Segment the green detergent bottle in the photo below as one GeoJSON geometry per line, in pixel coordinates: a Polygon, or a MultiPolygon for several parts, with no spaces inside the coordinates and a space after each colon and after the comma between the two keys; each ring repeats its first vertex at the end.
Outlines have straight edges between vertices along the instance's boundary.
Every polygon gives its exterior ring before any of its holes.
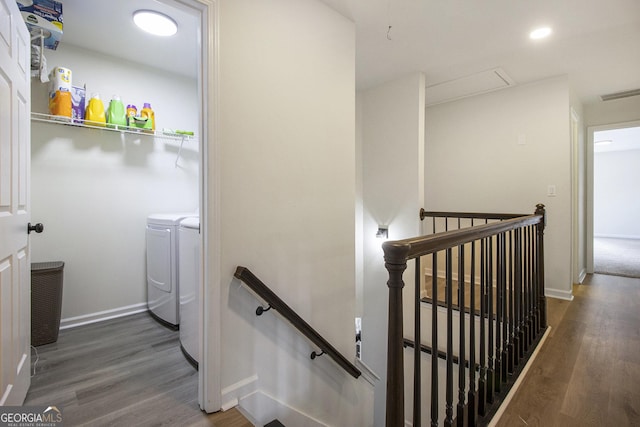
{"type": "Polygon", "coordinates": [[[123,128],[127,126],[126,110],[119,96],[114,95],[110,101],[107,113],[107,126],[113,128],[123,128]]]}

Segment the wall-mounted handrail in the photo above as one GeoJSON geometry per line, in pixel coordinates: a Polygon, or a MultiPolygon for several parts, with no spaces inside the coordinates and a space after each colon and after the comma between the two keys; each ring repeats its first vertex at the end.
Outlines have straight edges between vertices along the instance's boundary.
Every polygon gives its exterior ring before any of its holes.
{"type": "MultiPolygon", "coordinates": [[[[320,348],[319,352],[313,351],[311,358],[313,359],[323,354],[325,354],[332,358],[335,362],[353,377],[357,378],[361,375],[361,371],[335,348],[303,319],[276,294],[246,267],[238,266],[234,275],[235,277],[243,282],[268,304],[269,308],[272,308],[277,311],[299,331],[314,344],[320,348]]],[[[258,316],[267,309],[263,309],[260,314],[256,313],[258,316]]]]}

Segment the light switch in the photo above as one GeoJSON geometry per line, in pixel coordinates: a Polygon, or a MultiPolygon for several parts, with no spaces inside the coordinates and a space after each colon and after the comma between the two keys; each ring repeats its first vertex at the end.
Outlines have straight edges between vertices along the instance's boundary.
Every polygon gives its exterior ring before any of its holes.
{"type": "Polygon", "coordinates": [[[519,134],[517,144],[520,145],[525,145],[526,143],[526,135],[524,134],[519,134]]]}
{"type": "Polygon", "coordinates": [[[549,186],[548,184],[547,195],[549,197],[554,197],[557,195],[556,192],[556,186],[552,184],[550,184],[549,186]]]}

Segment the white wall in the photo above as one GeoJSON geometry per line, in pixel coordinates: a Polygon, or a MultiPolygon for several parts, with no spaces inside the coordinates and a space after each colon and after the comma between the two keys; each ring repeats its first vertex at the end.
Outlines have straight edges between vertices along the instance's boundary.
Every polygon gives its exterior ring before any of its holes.
{"type": "MultiPolygon", "coordinates": [[[[423,201],[422,181],[423,163],[422,148],[424,144],[424,98],[425,86],[424,75],[416,73],[400,79],[383,84],[360,93],[362,136],[363,206],[364,302],[362,358],[381,378],[375,390],[375,426],[383,426],[385,417],[388,299],[387,275],[381,247],[382,241],[375,237],[378,225],[387,225],[389,229],[389,239],[394,240],[416,236],[420,233],[418,213],[423,201]]],[[[412,301],[410,289],[404,292],[405,301],[412,301]]],[[[405,277],[413,278],[410,267],[405,273],[405,277]]]]}
{"type": "Polygon", "coordinates": [[[629,150],[625,151],[599,152],[594,155],[594,236],[640,239],[640,225],[637,220],[640,216],[640,200],[637,196],[638,188],[640,181],[640,170],[638,166],[640,162],[640,150],[629,150]]]}
{"type": "Polygon", "coordinates": [[[640,120],[640,96],[634,96],[617,100],[603,101],[585,105],[585,126],[593,126],[614,124],[640,120]]]}
{"type": "MultiPolygon", "coordinates": [[[[45,232],[31,237],[33,262],[60,260],[65,261],[62,320],[139,304],[146,305],[145,231],[146,217],[149,213],[194,210],[198,207],[198,141],[186,142],[178,167],[174,167],[179,143],[165,139],[146,136],[125,135],[115,132],[32,122],[32,222],[42,222],[45,226],[45,232]]],[[[197,130],[198,120],[196,81],[165,73],[136,64],[108,57],[63,43],[57,51],[46,51],[48,63],[72,69],[74,86],[86,84],[88,92],[98,91],[106,102],[114,94],[119,94],[125,103],[136,103],[140,109],[142,102],[150,102],[155,111],[159,127],[197,130]]],[[[47,112],[47,85],[35,81],[32,85],[33,111],[47,112]]]]}
{"type": "Polygon", "coordinates": [[[571,176],[570,105],[568,81],[565,76],[546,80],[427,108],[426,118],[425,179],[425,208],[430,210],[533,213],[537,203],[545,203],[548,219],[545,235],[546,295],[571,299],[572,286],[571,273],[571,176]],[[547,185],[556,185],[557,197],[547,197],[547,185]]]}
{"type": "Polygon", "coordinates": [[[355,31],[352,23],[315,0],[230,0],[220,2],[219,156],[221,160],[220,183],[208,182],[220,187],[221,261],[222,375],[223,403],[245,384],[252,383],[251,388],[328,425],[369,425],[372,412],[372,400],[362,391],[366,381],[353,379],[325,356],[311,362],[309,355],[315,348],[273,310],[257,317],[254,310],[261,302],[232,277],[237,265],[243,265],[249,268],[279,295],[302,317],[350,360],[355,360],[354,324],[355,310],[355,31]]]}
{"type": "Polygon", "coordinates": [[[574,91],[570,89],[571,121],[571,149],[572,215],[572,239],[573,243],[572,256],[572,283],[581,283],[586,275],[587,266],[586,259],[586,236],[587,232],[586,221],[587,216],[586,181],[586,131],[584,125],[584,110],[583,105],[574,91]]]}

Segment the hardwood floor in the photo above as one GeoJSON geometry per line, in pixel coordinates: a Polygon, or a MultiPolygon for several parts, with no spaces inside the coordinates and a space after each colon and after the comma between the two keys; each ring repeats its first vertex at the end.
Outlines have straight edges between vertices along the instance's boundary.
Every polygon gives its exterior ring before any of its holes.
{"type": "MultiPolygon", "coordinates": [[[[56,405],[62,408],[65,426],[195,426],[250,427],[250,423],[236,410],[207,415],[197,405],[197,372],[187,362],[179,349],[178,333],[162,327],[145,313],[62,331],[57,343],[38,347],[39,358],[25,405],[56,405]]],[[[603,275],[587,276],[585,283],[574,287],[575,300],[571,302],[548,298],[548,319],[552,329],[532,367],[497,425],[503,427],[523,426],[602,427],[640,426],[640,279],[603,275]]]]}
{"type": "Polygon", "coordinates": [[[187,362],[180,349],[178,332],[170,330],[159,324],[146,313],[61,331],[57,342],[36,348],[40,359],[36,362],[35,352],[32,348],[32,383],[24,405],[55,405],[62,409],[64,426],[191,426],[246,427],[253,426],[235,409],[223,413],[207,414],[199,409],[197,401],[198,372],[187,362]]]}
{"type": "Polygon", "coordinates": [[[548,298],[549,323],[552,329],[538,356],[497,426],[554,426],[571,427],[606,426],[619,427],[640,425],[640,279],[595,274],[588,276],[583,285],[574,285],[574,301],[570,302],[548,298]]]}

